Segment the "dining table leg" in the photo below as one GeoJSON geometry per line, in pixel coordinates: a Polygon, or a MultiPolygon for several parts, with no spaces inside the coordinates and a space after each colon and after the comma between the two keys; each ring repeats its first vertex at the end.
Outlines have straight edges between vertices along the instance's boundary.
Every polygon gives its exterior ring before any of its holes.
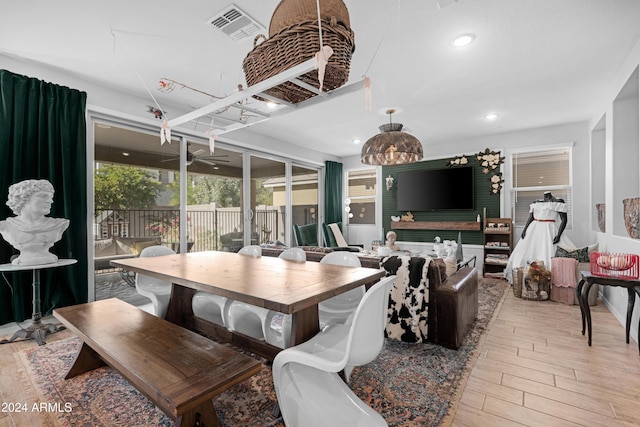
{"type": "Polygon", "coordinates": [[[286,348],[308,341],[320,331],[319,320],[318,307],[317,304],[301,310],[292,314],[291,331],[288,344],[286,342],[286,348]]]}
{"type": "Polygon", "coordinates": [[[165,317],[165,320],[188,329],[192,329],[193,316],[192,301],[193,297],[197,291],[194,289],[185,287],[174,283],[172,285],[171,296],[165,317]]]}

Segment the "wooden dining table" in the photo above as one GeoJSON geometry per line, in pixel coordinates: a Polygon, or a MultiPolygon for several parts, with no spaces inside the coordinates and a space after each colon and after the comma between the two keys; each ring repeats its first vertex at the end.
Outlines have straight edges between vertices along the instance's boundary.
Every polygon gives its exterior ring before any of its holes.
{"type": "Polygon", "coordinates": [[[318,303],[332,297],[360,286],[376,282],[386,274],[384,270],[369,268],[357,268],[311,262],[301,262],[266,256],[256,257],[227,252],[207,251],[152,257],[123,259],[110,261],[113,266],[173,283],[171,298],[165,319],[171,322],[223,342],[229,342],[272,360],[281,349],[237,332],[228,330],[224,327],[194,316],[192,308],[192,297],[198,291],[204,291],[272,310],[292,315],[292,329],[287,347],[304,342],[319,332],[318,303]]]}

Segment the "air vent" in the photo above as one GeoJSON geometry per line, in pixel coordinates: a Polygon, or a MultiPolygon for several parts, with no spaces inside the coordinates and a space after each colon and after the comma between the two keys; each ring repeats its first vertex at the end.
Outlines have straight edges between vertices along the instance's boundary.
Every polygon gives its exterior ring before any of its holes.
{"type": "Polygon", "coordinates": [[[238,41],[242,41],[247,39],[251,39],[258,34],[266,31],[266,28],[253,19],[235,5],[231,5],[220,12],[206,22],[225,34],[233,40],[238,41]]]}

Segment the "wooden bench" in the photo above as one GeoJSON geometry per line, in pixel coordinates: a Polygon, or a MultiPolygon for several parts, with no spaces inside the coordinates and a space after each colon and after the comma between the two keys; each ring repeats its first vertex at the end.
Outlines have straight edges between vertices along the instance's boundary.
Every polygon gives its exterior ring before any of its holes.
{"type": "Polygon", "coordinates": [[[262,367],[260,362],[181,327],[145,312],[118,299],[113,298],[54,310],[53,315],[82,340],[83,344],[65,378],[67,379],[107,364],[117,371],[136,388],[175,421],[175,425],[193,426],[202,423],[208,427],[221,426],[212,403],[213,398],[234,385],[244,381],[260,371],[262,367]]]}

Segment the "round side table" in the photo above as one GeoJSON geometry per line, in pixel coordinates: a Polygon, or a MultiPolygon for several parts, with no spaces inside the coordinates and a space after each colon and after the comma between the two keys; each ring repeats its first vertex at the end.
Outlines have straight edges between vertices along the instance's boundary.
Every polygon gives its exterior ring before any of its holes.
{"type": "Polygon", "coordinates": [[[40,270],[71,265],[77,263],[77,259],[59,259],[56,263],[37,265],[24,265],[0,264],[0,272],[32,271],[32,277],[33,299],[32,306],[33,310],[32,315],[32,324],[27,328],[18,330],[9,340],[0,340],[0,344],[10,343],[18,338],[29,339],[34,339],[40,345],[46,344],[45,339],[47,333],[54,333],[64,329],[64,326],[57,326],[53,324],[42,323],[40,288],[40,270]]]}

